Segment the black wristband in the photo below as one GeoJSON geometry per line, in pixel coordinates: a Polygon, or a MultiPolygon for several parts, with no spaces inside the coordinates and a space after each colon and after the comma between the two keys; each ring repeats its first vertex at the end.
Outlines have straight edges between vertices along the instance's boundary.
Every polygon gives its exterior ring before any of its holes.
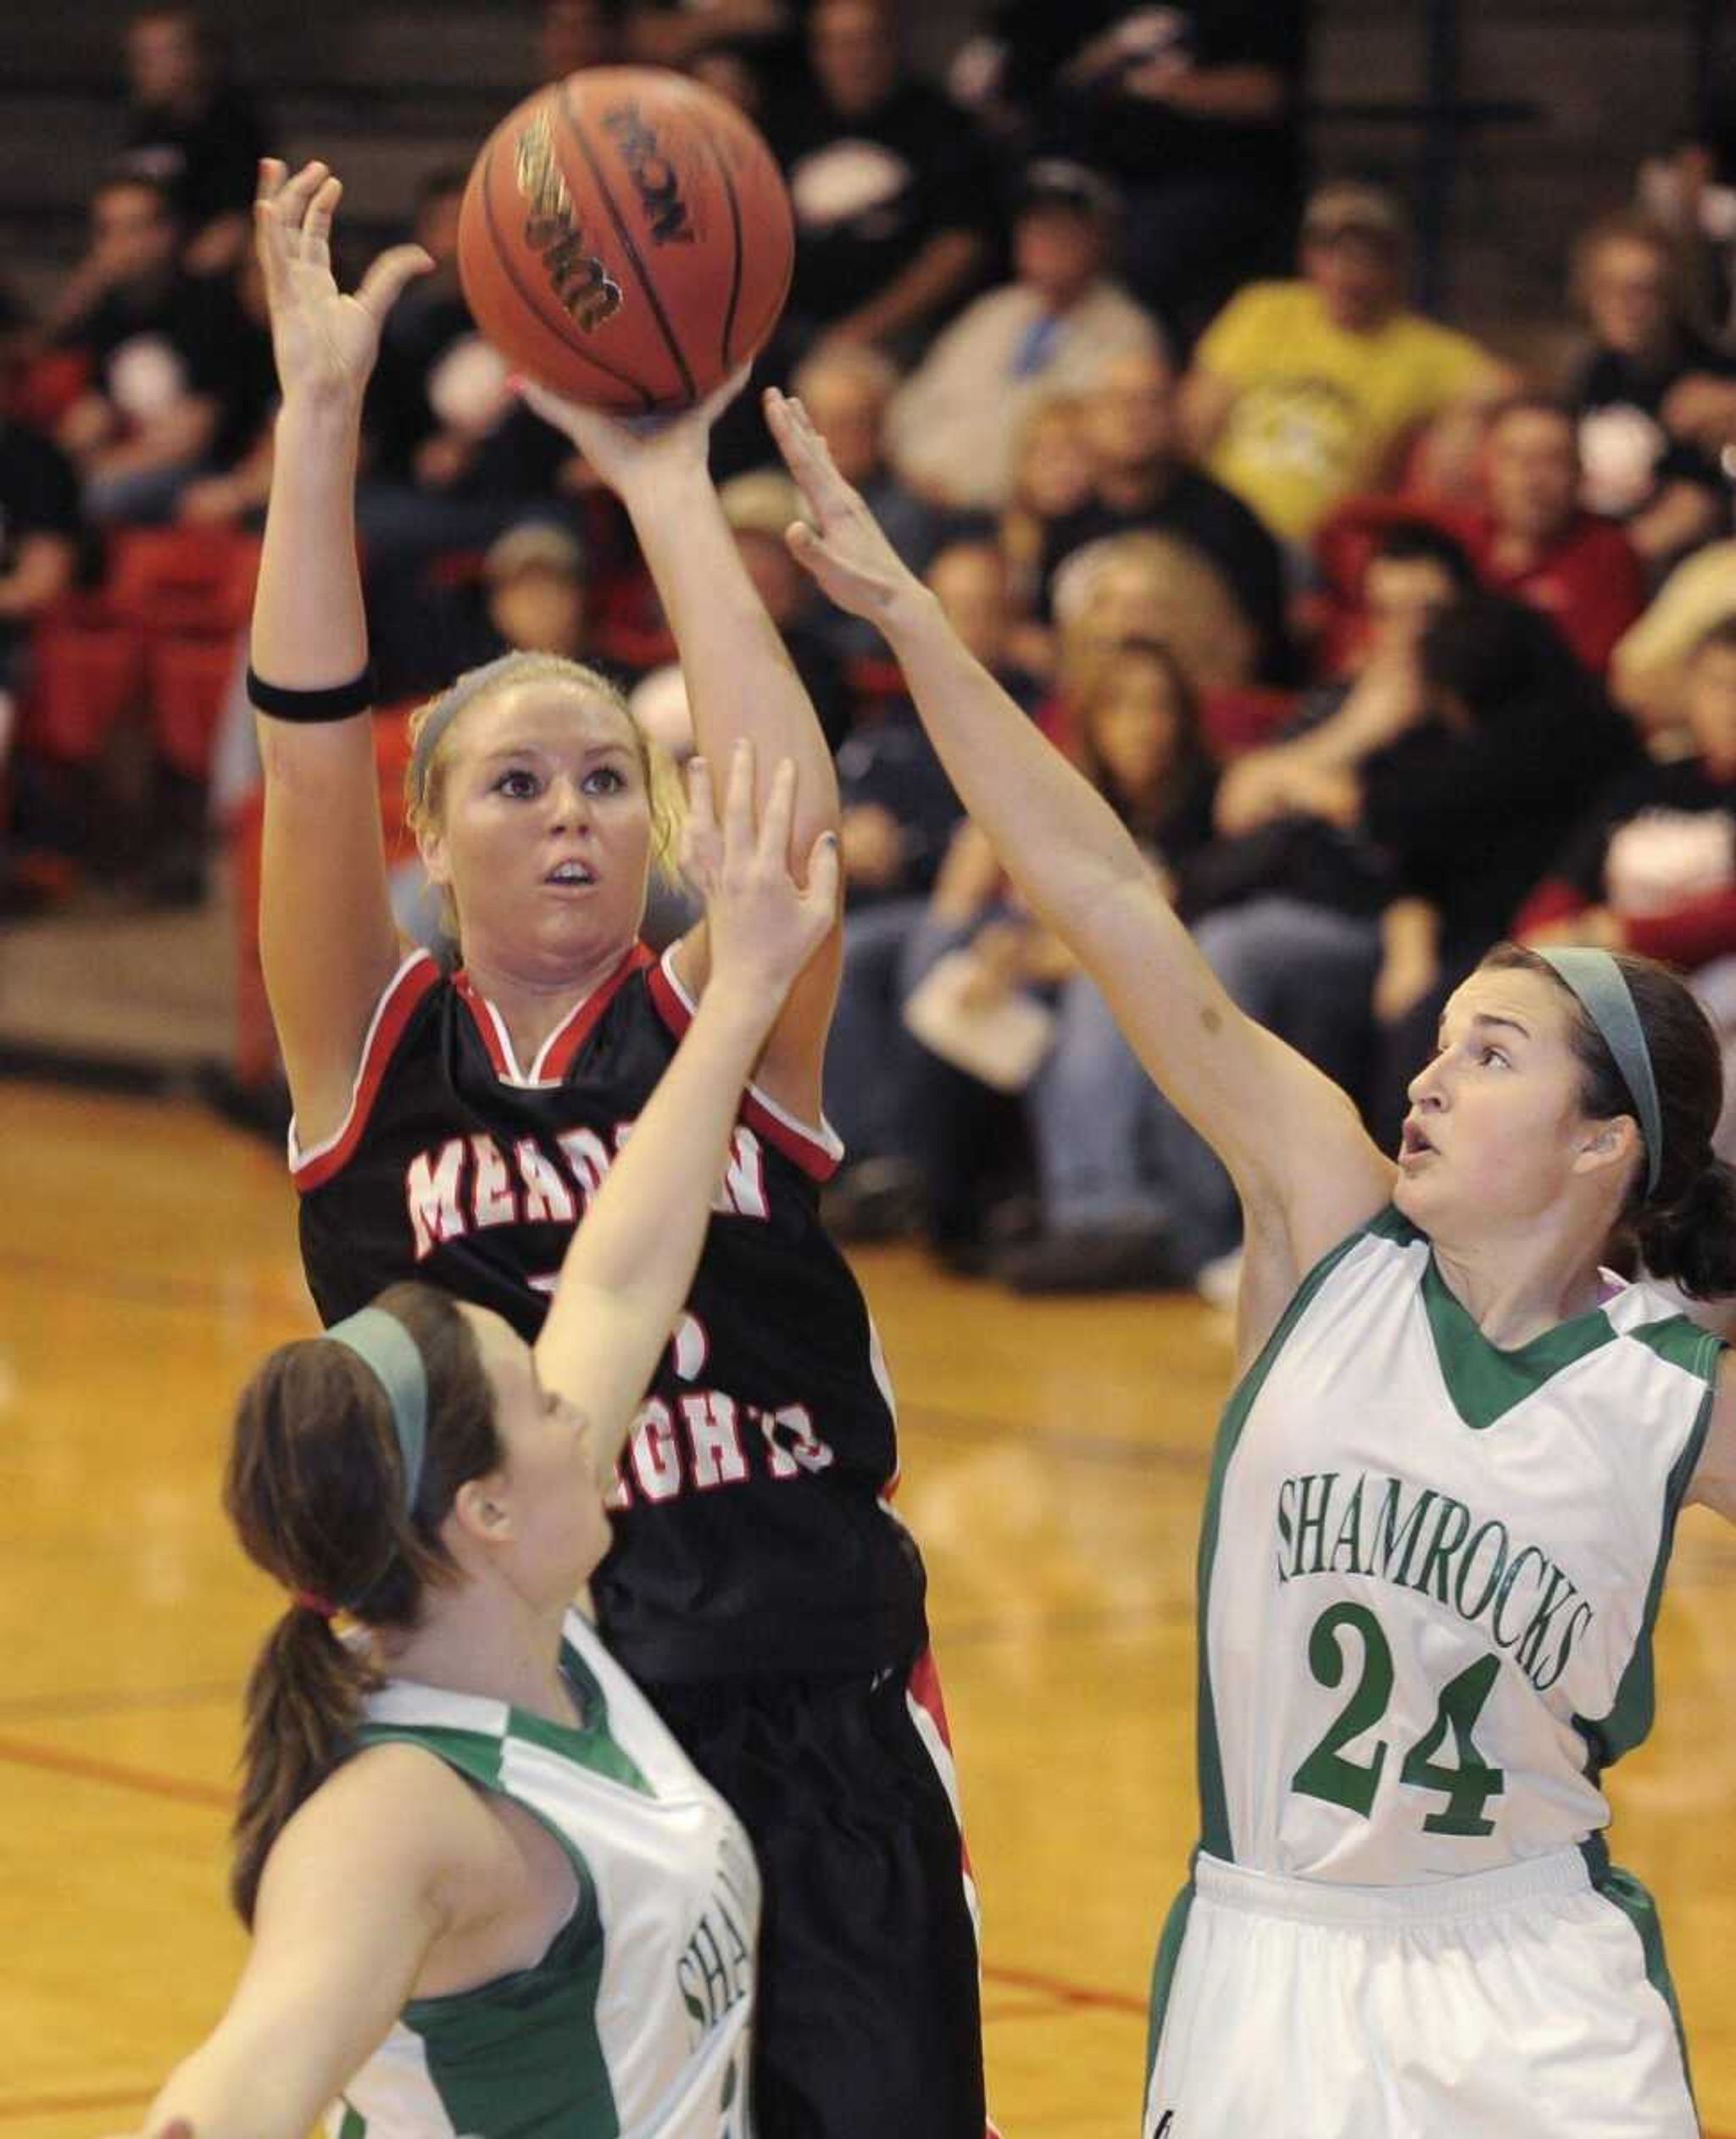
{"type": "Polygon", "coordinates": [[[318,723],[338,721],[370,709],[376,703],[376,675],[370,662],[359,676],[342,685],[317,689],[291,688],[264,682],[249,665],[246,682],[248,699],[258,710],[273,717],[297,723],[318,723]]]}

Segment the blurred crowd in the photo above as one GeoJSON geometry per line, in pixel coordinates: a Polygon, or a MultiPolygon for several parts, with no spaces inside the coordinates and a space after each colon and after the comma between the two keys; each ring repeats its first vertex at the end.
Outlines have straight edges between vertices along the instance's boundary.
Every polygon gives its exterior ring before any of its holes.
{"type": "MultiPolygon", "coordinates": [[[[1448,991],[1503,936],[1633,947],[1685,968],[1725,1032],[1736,1032],[1736,46],[1728,42],[1693,111],[1590,228],[1560,232],[1561,279],[1494,347],[1416,309],[1405,203],[1357,175],[1305,181],[1305,0],[997,1],[938,86],[907,64],[896,0],[548,0],[526,81],[628,58],[687,69],[754,115],[787,173],[798,233],[792,301],[758,372],[799,393],[838,461],[981,660],[1126,819],[1235,999],[1359,1095],[1375,1131],[1390,1140],[1448,991]]],[[[90,895],[192,902],[226,849],[242,916],[236,1091],[270,1115],[275,1070],[248,937],[259,803],[238,657],[271,468],[274,375],[248,226],[258,158],[278,139],[192,9],[165,4],[131,17],[115,157],[92,192],[87,248],[39,316],[0,310],[0,895],[14,911],[90,895]]],[[[1228,1181],[1145,1079],[1096,990],[1015,897],[949,789],[873,633],[814,597],[782,538],[800,509],[746,396],[719,426],[715,472],[744,556],[833,741],[845,802],[846,958],[826,1101],[850,1156],[829,1197],[847,1236],[923,1238],[949,1263],[1029,1290],[1223,1283],[1238,1225],[1228,1181]]],[[[454,264],[463,168],[429,170],[412,228],[437,264],[393,312],[369,404],[358,521],[381,681],[381,799],[409,932],[438,936],[398,799],[405,710],[461,669],[515,645],[581,655],[621,676],[646,726],[676,755],[691,744],[672,645],[621,515],[564,441],[523,407],[468,317],[454,264]]],[[[666,938],[687,918],[678,894],[659,893],[648,927],[666,938]]]]}

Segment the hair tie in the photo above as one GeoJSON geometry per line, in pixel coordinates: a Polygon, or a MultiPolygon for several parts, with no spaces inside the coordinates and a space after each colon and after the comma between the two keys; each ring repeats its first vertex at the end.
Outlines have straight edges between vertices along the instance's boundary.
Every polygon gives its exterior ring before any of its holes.
{"type": "Polygon", "coordinates": [[[426,1440],[427,1390],[426,1371],[420,1350],[404,1325],[387,1311],[370,1306],[330,1327],[325,1338],[345,1347],[363,1361],[381,1384],[388,1401],[403,1475],[403,1512],[413,1513],[420,1489],[426,1440]]]}
{"type": "Polygon", "coordinates": [[[292,1604],[296,1607],[312,1613],[323,1620],[329,1622],[337,1617],[340,1607],[330,1600],[313,1590],[298,1588],[290,1591],[292,1604]]]}
{"type": "Polygon", "coordinates": [[[1587,947],[1538,949],[1534,954],[1544,961],[1579,1002],[1608,1048],[1632,1100],[1647,1154],[1646,1198],[1655,1194],[1661,1173],[1663,1137],[1661,1108],[1651,1059],[1639,1015],[1624,972],[1616,957],[1605,950],[1587,947]]]}

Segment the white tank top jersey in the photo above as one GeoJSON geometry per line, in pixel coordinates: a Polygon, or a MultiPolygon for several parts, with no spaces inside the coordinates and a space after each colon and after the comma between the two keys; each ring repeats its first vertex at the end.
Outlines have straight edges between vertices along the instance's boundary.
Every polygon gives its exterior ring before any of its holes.
{"type": "Polygon", "coordinates": [[[1391,1210],[1338,1247],[1308,1277],[1225,1411],[1207,1498],[1201,1548],[1199,1750],[1203,1848],[1212,1856],[1277,1876],[1373,1886],[1437,1882],[1578,1847],[1598,1872],[1608,1813],[1601,1769],[1645,1736],[1653,1716],[1651,1632],[1677,1513],[1708,1426],[1720,1346],[1651,1287],[1612,1281],[1603,1305],[1509,1352],[1488,1342],[1439,1277],[1427,1239],[1391,1210]]]}
{"type": "Polygon", "coordinates": [[[361,1742],[412,1741],[530,1811],[563,1845],[578,1880],[577,1906],[537,1965],[464,1993],[413,2002],[328,2115],[329,2139],[750,2139],[747,2072],[761,1887],[748,1841],[734,1814],[693,1768],[645,1698],[576,1611],[565,1625],[562,1664],[580,1701],[582,1724],[569,1729],[493,1701],[394,1680],[368,1702],[361,1742]]]}

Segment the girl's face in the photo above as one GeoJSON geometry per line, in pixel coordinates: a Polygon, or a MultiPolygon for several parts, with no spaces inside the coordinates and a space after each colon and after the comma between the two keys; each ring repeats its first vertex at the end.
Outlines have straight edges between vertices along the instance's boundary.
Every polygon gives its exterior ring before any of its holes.
{"type": "Polygon", "coordinates": [[[1036,421],[1025,440],[1015,473],[1014,488],[1017,501],[1043,519],[1057,518],[1078,509],[1088,502],[1093,487],[1093,465],[1082,423],[1070,416],[1055,415],[1036,421]]]}
{"type": "Polygon", "coordinates": [[[1480,968],[1453,994],[1442,1017],[1438,1052],[1410,1086],[1410,1108],[1402,1134],[1394,1204],[1415,1223],[1449,1245],[1461,1245],[1551,1213],[1576,1177],[1600,1169],[1622,1146],[1638,1152],[1638,1138],[1585,1117],[1581,1107],[1582,1071],[1571,1045],[1576,1011],[1561,989],[1543,974],[1511,968],[1480,968]]]}
{"type": "Polygon", "coordinates": [[[1096,756],[1118,790],[1133,796],[1155,788],[1175,760],[1182,730],[1182,713],[1174,682],[1166,666],[1148,656],[1123,654],[1114,656],[1098,693],[1089,723],[1089,739],[1096,756]]]}
{"type": "Polygon", "coordinates": [[[531,1349],[497,1313],[467,1305],[462,1310],[474,1331],[494,1400],[496,1431],[504,1456],[500,1469],[487,1484],[487,1495],[504,1507],[512,1520],[511,1581],[522,1596],[535,1605],[565,1605],[581,1587],[608,1551],[612,1535],[596,1469],[595,1451],[588,1418],[575,1406],[542,1387],[531,1349]]]}
{"type": "Polygon", "coordinates": [[[515,966],[588,966],[632,943],[643,916],[652,838],[650,799],[641,747],[622,710],[562,677],[537,677],[501,688],[460,714],[449,732],[441,823],[422,838],[423,858],[431,879],[453,896],[467,956],[515,966]]]}

